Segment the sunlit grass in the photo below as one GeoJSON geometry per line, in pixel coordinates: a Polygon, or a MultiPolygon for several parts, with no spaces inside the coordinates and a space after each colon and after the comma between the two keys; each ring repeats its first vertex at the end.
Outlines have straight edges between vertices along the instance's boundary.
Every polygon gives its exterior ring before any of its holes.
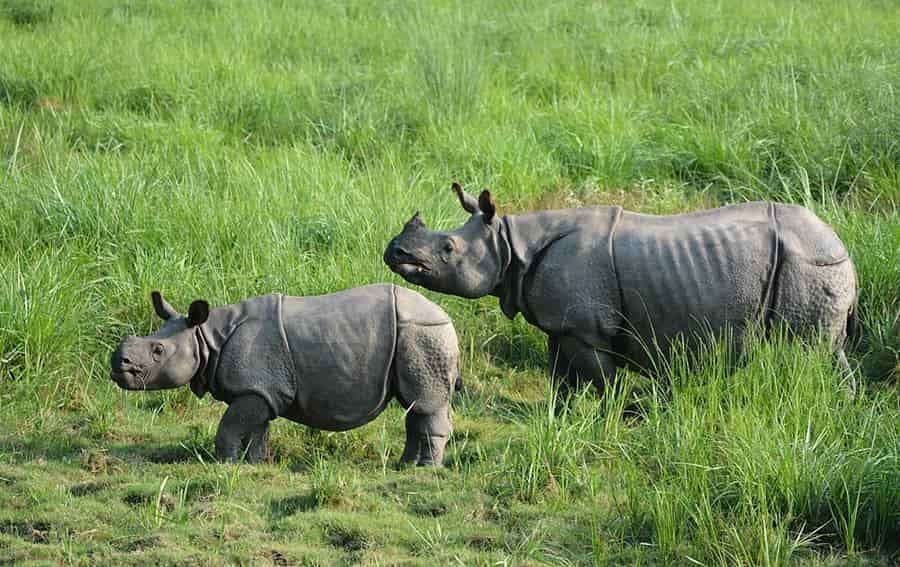
{"type": "Polygon", "coordinates": [[[707,565],[890,564],[898,559],[900,492],[900,364],[900,100],[900,9],[888,2],[535,1],[390,3],[75,1],[0,0],[0,561],[42,560],[78,564],[195,563],[429,565],[703,564],[707,565]],[[559,413],[545,371],[545,337],[520,319],[507,322],[491,297],[476,302],[425,292],[453,316],[460,339],[465,390],[454,400],[454,430],[444,471],[395,468],[403,443],[403,412],[395,405],[365,428],[341,433],[315,432],[281,420],[272,425],[271,463],[252,467],[215,464],[210,451],[223,405],[182,391],[141,395],[122,392],[108,379],[109,353],[121,336],[157,328],[147,293],[158,288],[181,310],[200,296],[215,305],[274,291],[304,296],[395,278],[381,262],[384,244],[417,209],[431,226],[449,228],[465,218],[448,186],[455,179],[476,190],[489,185],[503,211],[613,203],[649,213],[667,213],[744,200],[775,199],[808,205],[846,241],[859,273],[864,337],[850,358],[864,373],[860,393],[850,399],[824,350],[776,341],[759,343],[734,374],[720,349],[693,367],[676,357],[659,381],[624,373],[601,401],[592,391],[578,392],[559,413]]]}

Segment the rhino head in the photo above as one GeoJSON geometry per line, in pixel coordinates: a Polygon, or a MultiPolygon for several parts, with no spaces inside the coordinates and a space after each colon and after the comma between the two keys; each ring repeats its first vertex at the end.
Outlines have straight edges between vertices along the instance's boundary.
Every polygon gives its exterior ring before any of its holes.
{"type": "Polygon", "coordinates": [[[391,270],[403,277],[407,281],[434,291],[469,298],[478,298],[492,293],[501,282],[509,254],[508,246],[502,235],[502,220],[495,215],[496,207],[489,191],[483,191],[477,200],[469,194],[456,182],[452,186],[462,206],[471,216],[463,226],[451,231],[430,231],[417,212],[405,225],[401,233],[391,240],[384,253],[384,260],[391,270]]]}
{"type": "Polygon", "coordinates": [[[203,361],[197,327],[205,322],[209,314],[209,304],[203,300],[193,301],[186,316],[179,315],[158,292],[154,291],[151,296],[155,311],[165,322],[157,332],[145,337],[128,336],[123,339],[111,357],[111,378],[122,388],[128,390],[153,390],[175,388],[188,383],[202,369],[203,361]]]}

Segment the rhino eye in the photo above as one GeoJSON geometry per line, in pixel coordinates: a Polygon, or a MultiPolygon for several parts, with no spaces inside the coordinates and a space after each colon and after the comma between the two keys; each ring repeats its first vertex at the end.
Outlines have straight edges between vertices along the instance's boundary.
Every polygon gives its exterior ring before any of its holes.
{"type": "Polygon", "coordinates": [[[443,250],[445,253],[449,253],[453,252],[454,248],[452,241],[446,241],[443,246],[443,250]]]}

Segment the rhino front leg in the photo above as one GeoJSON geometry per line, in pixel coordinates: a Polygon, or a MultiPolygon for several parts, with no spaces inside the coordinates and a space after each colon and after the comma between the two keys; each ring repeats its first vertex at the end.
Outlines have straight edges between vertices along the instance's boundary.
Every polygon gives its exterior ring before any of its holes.
{"type": "Polygon", "coordinates": [[[415,412],[415,405],[406,413],[406,442],[404,452],[401,458],[401,462],[414,462],[420,466],[428,466],[439,467],[443,466],[444,450],[452,430],[452,425],[448,405],[434,413],[428,414],[420,414],[415,412]]]}
{"type": "Polygon", "coordinates": [[[548,365],[552,383],[557,392],[557,407],[561,406],[563,401],[570,396],[573,391],[577,390],[580,384],[580,379],[578,375],[574,370],[571,360],[567,356],[560,347],[560,338],[556,336],[548,336],[548,365]]]}
{"type": "Polygon", "coordinates": [[[561,336],[549,338],[551,373],[556,377],[565,377],[565,381],[559,380],[561,388],[560,395],[566,395],[571,387],[578,387],[586,381],[590,381],[601,395],[604,391],[605,383],[614,378],[617,366],[615,359],[610,353],[608,344],[593,347],[573,336],[561,336]]]}
{"type": "Polygon", "coordinates": [[[255,463],[262,461],[265,457],[267,433],[270,421],[273,417],[269,406],[261,397],[254,395],[247,395],[234,400],[229,406],[220,422],[215,441],[217,459],[224,461],[238,462],[243,458],[246,462],[255,463]]]}

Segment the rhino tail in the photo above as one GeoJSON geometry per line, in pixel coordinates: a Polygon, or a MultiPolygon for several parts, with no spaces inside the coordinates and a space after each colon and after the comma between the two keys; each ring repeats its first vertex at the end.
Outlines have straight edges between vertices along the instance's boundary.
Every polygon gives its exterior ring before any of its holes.
{"type": "Polygon", "coordinates": [[[454,387],[454,391],[458,392],[462,391],[464,386],[463,381],[463,379],[460,373],[458,373],[457,376],[454,387]]]}
{"type": "Polygon", "coordinates": [[[852,345],[856,345],[861,341],[862,335],[862,329],[857,313],[856,304],[848,310],[846,329],[848,339],[852,345]]]}
{"type": "Polygon", "coordinates": [[[846,330],[847,344],[851,347],[855,349],[865,348],[865,334],[863,326],[858,315],[858,299],[859,295],[858,290],[856,296],[847,314],[846,325],[846,330]]]}

